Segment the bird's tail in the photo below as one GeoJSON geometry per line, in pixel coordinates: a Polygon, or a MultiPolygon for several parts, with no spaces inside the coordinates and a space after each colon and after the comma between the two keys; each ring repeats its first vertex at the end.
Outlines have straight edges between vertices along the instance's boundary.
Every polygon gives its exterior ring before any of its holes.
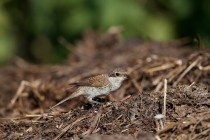
{"type": "Polygon", "coordinates": [[[48,111],[50,111],[54,108],[67,101],[73,98],[77,97],[81,95],[83,95],[83,91],[82,93],[81,90],[79,90],[75,92],[66,98],[62,100],[56,104],[54,106],[50,107],[48,111]]]}

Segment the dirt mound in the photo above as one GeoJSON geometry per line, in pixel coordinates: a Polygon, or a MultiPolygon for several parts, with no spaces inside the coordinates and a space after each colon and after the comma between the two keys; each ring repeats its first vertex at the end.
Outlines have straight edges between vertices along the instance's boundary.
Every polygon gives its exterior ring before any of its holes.
{"type": "Polygon", "coordinates": [[[65,65],[49,66],[32,65],[20,59],[15,60],[14,64],[3,68],[0,71],[0,129],[0,139],[67,139],[71,138],[78,139],[82,138],[89,139],[154,139],[208,139],[210,130],[209,123],[210,109],[209,111],[210,99],[210,54],[206,51],[197,51],[185,46],[190,42],[188,38],[169,43],[151,42],[143,42],[137,39],[132,39],[121,41],[118,34],[104,34],[89,32],[85,34],[83,40],[77,43],[75,49],[68,59],[65,65]],[[110,102],[103,105],[94,105],[88,109],[83,105],[87,102],[85,98],[81,97],[71,100],[58,107],[51,112],[47,112],[48,108],[71,94],[72,90],[68,84],[96,74],[106,73],[117,67],[124,67],[129,73],[130,79],[118,90],[109,96],[110,102]]]}

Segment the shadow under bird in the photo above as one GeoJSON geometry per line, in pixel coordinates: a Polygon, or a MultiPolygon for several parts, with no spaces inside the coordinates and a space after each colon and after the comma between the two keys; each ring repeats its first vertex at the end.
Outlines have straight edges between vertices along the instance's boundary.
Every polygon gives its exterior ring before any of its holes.
{"type": "Polygon", "coordinates": [[[88,79],[74,83],[69,84],[77,87],[77,88],[75,92],[74,92],[68,97],[64,99],[50,108],[49,110],[51,110],[56,107],[70,99],[77,97],[81,95],[85,96],[88,100],[88,101],[92,103],[100,104],[102,103],[98,101],[93,98],[104,95],[108,95],[112,92],[115,91],[120,88],[124,80],[125,81],[128,77],[127,72],[121,69],[117,69],[115,70],[109,74],[102,74],[87,78],[88,79]]]}

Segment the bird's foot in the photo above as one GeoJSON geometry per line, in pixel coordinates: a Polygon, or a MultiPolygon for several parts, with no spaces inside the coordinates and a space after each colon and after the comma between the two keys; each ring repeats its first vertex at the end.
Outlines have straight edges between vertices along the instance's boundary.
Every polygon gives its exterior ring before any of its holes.
{"type": "Polygon", "coordinates": [[[92,97],[92,101],[94,101],[98,104],[104,104],[106,101],[106,99],[103,99],[98,97],[94,97],[93,99],[92,97]]]}

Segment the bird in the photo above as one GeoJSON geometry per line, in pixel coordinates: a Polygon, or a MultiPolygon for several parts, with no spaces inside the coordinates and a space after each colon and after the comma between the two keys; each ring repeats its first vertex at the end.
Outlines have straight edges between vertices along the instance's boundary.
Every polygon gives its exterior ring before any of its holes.
{"type": "Polygon", "coordinates": [[[53,106],[48,109],[51,110],[56,107],[65,102],[73,98],[77,97],[81,95],[85,96],[90,103],[101,104],[103,104],[95,99],[97,99],[96,97],[104,95],[108,95],[112,92],[115,91],[120,88],[123,83],[127,78],[128,80],[128,75],[126,71],[123,69],[116,69],[111,72],[112,73],[105,74],[101,74],[84,79],[84,80],[68,84],[77,87],[77,89],[71,95],[64,99],[59,102],[53,106]]]}

